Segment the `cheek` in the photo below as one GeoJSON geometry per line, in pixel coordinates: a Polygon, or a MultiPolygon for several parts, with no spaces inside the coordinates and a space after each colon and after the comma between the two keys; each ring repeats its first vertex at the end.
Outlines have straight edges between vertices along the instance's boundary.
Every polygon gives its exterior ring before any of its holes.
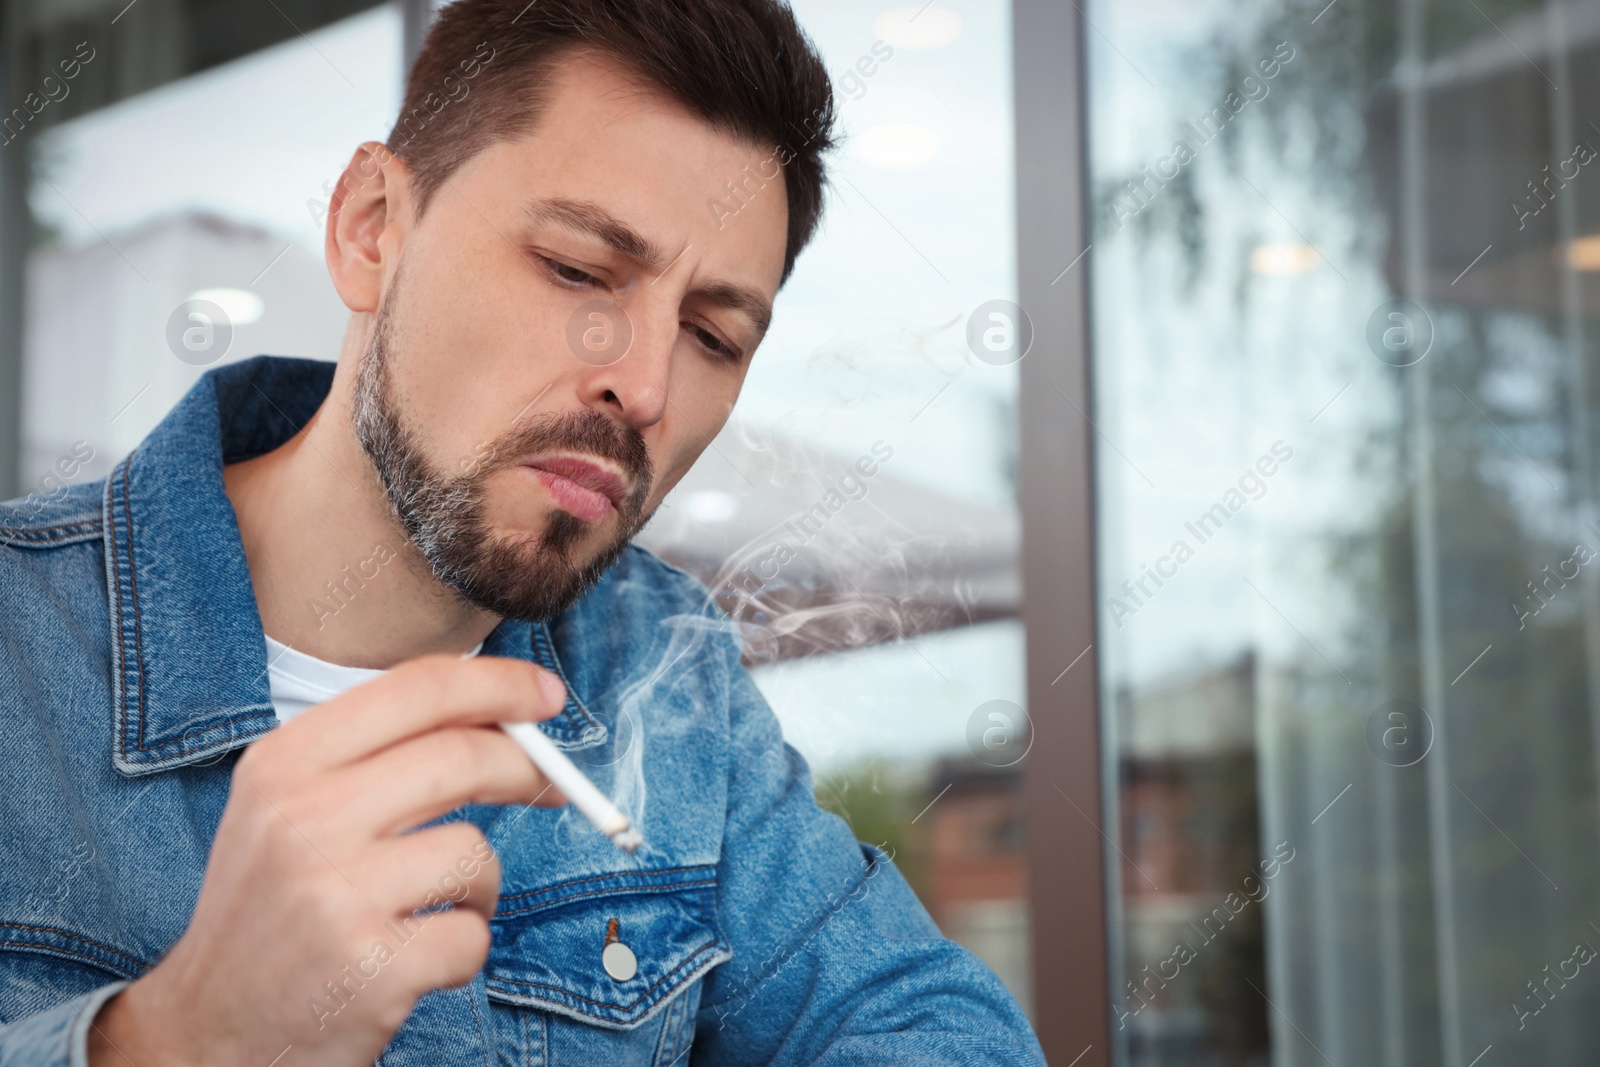
{"type": "Polygon", "coordinates": [[[460,460],[471,460],[478,443],[496,440],[511,428],[530,398],[529,381],[547,382],[562,366],[561,313],[552,296],[528,278],[531,270],[505,242],[491,233],[494,244],[483,245],[465,220],[454,238],[407,253],[394,339],[394,377],[405,408],[427,454],[441,471],[456,471],[460,460]]]}
{"type": "Polygon", "coordinates": [[[726,422],[728,401],[709,408],[703,392],[692,406],[674,397],[672,406],[667,410],[678,418],[659,436],[645,435],[655,473],[655,484],[647,505],[647,510],[655,507],[682,479],[707,450],[710,441],[726,422]]]}
{"type": "Polygon", "coordinates": [[[538,528],[548,517],[547,499],[534,474],[522,468],[515,467],[498,470],[484,481],[485,518],[491,527],[528,530],[538,528]]]}
{"type": "Polygon", "coordinates": [[[730,418],[754,355],[749,353],[741,365],[731,366],[715,362],[688,332],[680,330],[677,337],[669,389],[673,405],[682,411],[673,428],[672,439],[676,448],[695,447],[703,450],[730,418]]]}
{"type": "Polygon", "coordinates": [[[669,400],[659,439],[647,436],[658,471],[687,468],[722,430],[730,418],[743,384],[749,357],[741,368],[718,366],[687,334],[680,334],[669,386],[669,400]]]}

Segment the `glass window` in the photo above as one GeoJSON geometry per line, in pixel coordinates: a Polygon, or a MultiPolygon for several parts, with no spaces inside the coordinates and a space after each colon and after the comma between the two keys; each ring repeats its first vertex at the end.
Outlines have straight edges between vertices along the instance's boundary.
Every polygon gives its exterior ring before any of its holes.
{"type": "Polygon", "coordinates": [[[1021,759],[1027,748],[1015,477],[1016,362],[968,347],[969,324],[991,301],[1016,299],[1009,6],[964,0],[896,7],[843,0],[795,0],[796,18],[816,42],[834,80],[845,143],[834,156],[823,226],[779,298],[773,326],[756,357],[730,423],[664,504],[639,541],[704,577],[743,626],[748,663],[792,742],[813,766],[820,802],[846,816],[861,839],[886,846],[946,934],[978,952],[1028,1004],[1027,913],[1022,858],[1021,759]]]}
{"type": "MultiPolygon", "coordinates": [[[[1029,998],[1020,760],[1027,751],[1016,502],[1016,363],[1003,352],[1016,323],[992,317],[992,303],[1016,299],[1009,5],[966,0],[864,7],[852,0],[798,0],[794,10],[833,74],[845,141],[834,156],[824,224],[787,285],[729,424],[665,503],[639,541],[704,578],[743,624],[749,664],[790,739],[812,763],[820,801],[847,818],[860,838],[886,847],[945,931],[984,957],[1027,1005],[1029,998]]],[[[348,319],[322,263],[323,222],[331,183],[361,140],[384,138],[398,106],[405,19],[398,5],[386,4],[55,124],[32,139],[29,205],[41,237],[27,257],[24,489],[100,477],[136,445],[209,366],[259,353],[334,358],[348,319]]],[[[206,27],[232,41],[225,18],[206,27]]]]}
{"type": "Polygon", "coordinates": [[[1104,699],[1122,855],[1113,861],[1113,1030],[1122,1064],[1476,1064],[1590,1062],[1600,1051],[1596,958],[1596,769],[1600,699],[1600,529],[1596,508],[1592,315],[1599,264],[1600,6],[1535,2],[1255,4],[1096,0],[1086,6],[1094,369],[1097,387],[1100,622],[1104,699]]]}
{"type": "MultiPolygon", "coordinates": [[[[400,16],[393,5],[385,5],[52,126],[32,139],[30,205],[39,236],[28,256],[24,354],[24,490],[32,492],[104,475],[146,435],[208,367],[262,353],[332,359],[336,355],[349,315],[334,290],[323,259],[323,225],[329,189],[359,142],[384,139],[400,103],[400,16]]],[[[83,67],[84,78],[118,54],[104,42],[83,67]]]]}

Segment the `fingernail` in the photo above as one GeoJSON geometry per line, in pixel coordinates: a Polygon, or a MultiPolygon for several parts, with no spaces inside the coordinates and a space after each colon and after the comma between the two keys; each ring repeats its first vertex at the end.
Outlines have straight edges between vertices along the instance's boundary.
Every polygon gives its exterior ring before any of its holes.
{"type": "Polygon", "coordinates": [[[557,713],[561,711],[566,701],[566,689],[562,682],[552,673],[541,671],[538,676],[538,683],[550,707],[557,713]]]}

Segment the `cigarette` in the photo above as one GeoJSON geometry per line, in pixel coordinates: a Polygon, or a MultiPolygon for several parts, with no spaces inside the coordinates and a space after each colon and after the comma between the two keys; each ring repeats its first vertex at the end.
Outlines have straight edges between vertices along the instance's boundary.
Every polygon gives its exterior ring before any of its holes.
{"type": "Polygon", "coordinates": [[[547,736],[529,722],[499,723],[502,730],[512,738],[552,784],[556,786],[591,823],[625,852],[632,854],[643,844],[642,835],[632,827],[630,820],[617,808],[547,736]]]}

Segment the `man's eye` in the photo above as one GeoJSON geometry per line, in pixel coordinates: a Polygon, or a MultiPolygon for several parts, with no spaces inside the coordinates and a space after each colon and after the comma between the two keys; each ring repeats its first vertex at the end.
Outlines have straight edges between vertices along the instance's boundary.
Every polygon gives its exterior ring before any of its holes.
{"type": "Polygon", "coordinates": [[[725,344],[713,334],[701,327],[689,324],[691,329],[696,337],[707,349],[731,362],[737,362],[740,357],[739,353],[725,344]]]}
{"type": "Polygon", "coordinates": [[[598,284],[598,279],[588,273],[570,265],[545,257],[540,257],[545,259],[547,266],[561,281],[574,285],[583,285],[598,284]]]}

